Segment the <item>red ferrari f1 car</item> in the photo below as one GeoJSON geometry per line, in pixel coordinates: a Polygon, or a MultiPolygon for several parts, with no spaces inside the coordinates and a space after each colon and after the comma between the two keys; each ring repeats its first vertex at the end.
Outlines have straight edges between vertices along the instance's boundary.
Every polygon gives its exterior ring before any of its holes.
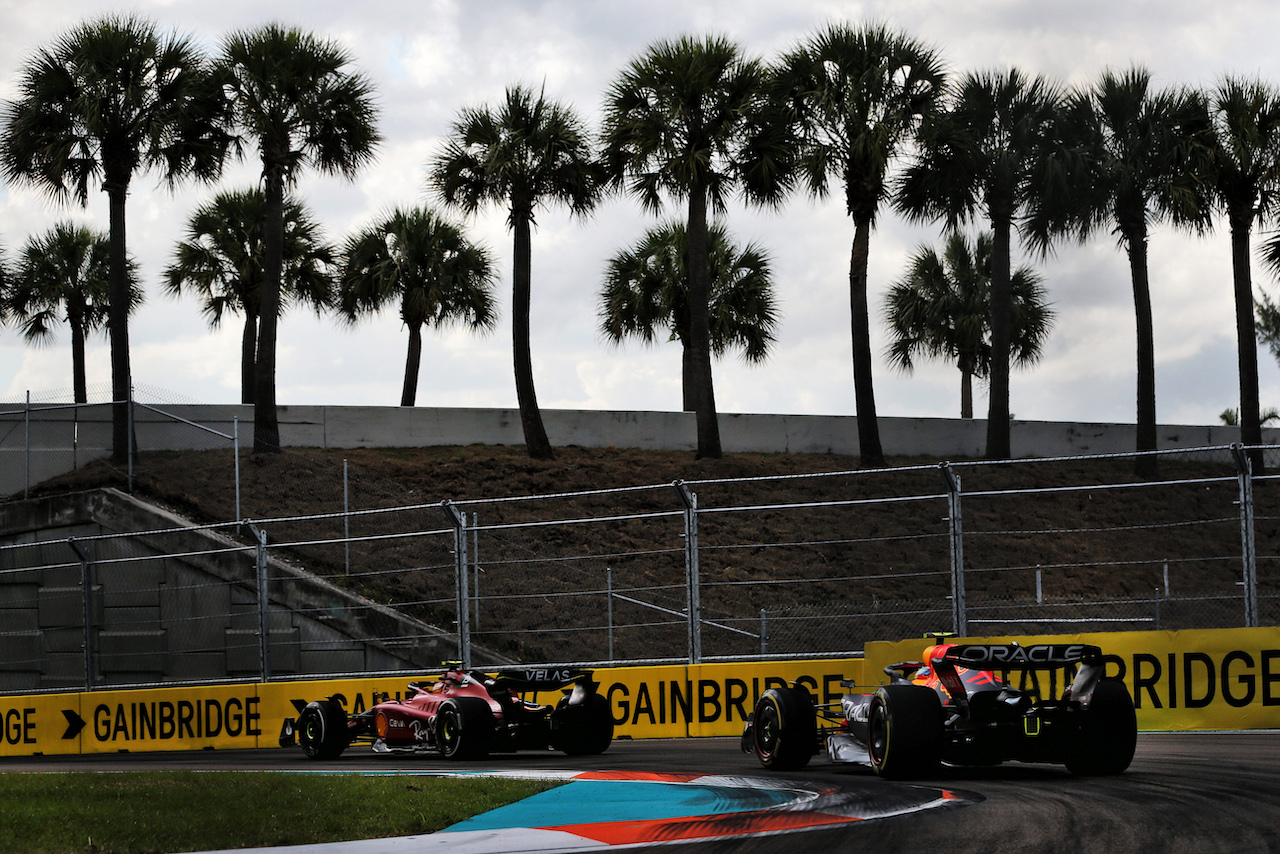
{"type": "Polygon", "coordinates": [[[296,720],[286,719],[279,739],[282,746],[300,744],[307,758],[334,759],[355,742],[371,743],[375,753],[424,753],[437,751],[448,759],[475,759],[493,752],[511,752],[524,749],[557,749],[572,755],[602,754],[612,742],[614,724],[607,700],[597,692],[591,671],[573,668],[546,670],[503,670],[493,674],[461,669],[461,665],[448,665],[444,673],[434,681],[410,683],[408,699],[393,699],[384,694],[367,711],[349,715],[335,697],[309,703],[296,720]],[[562,695],[554,706],[527,701],[523,695],[560,690],[562,695]]]}
{"type": "Polygon", "coordinates": [[[936,643],[925,650],[922,661],[897,663],[884,668],[891,681],[870,694],[847,692],[838,704],[817,704],[804,685],[769,689],[761,696],[741,738],[743,752],[754,752],[763,766],[790,771],[804,767],[823,748],[832,761],[870,765],[878,775],[889,778],[924,777],[940,765],[993,766],[1009,760],[1064,764],[1072,773],[1090,775],[1123,773],[1135,752],[1137,725],[1133,702],[1123,682],[1102,679],[1103,661],[1099,647],[1084,644],[964,645],[936,643]],[[996,674],[1058,668],[1075,670],[1074,679],[1060,699],[1038,697],[1037,691],[1017,689],[996,674]]]}

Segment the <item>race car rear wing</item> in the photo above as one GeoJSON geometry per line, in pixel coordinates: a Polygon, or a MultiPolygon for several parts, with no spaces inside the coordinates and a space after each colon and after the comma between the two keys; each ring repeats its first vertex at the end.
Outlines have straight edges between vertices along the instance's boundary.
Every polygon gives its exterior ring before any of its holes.
{"type": "Polygon", "coordinates": [[[1069,697],[1087,707],[1091,701],[1094,689],[1103,675],[1104,661],[1099,647],[1086,644],[1036,644],[1025,646],[1015,643],[1000,645],[970,644],[965,645],[945,644],[935,646],[926,651],[927,664],[933,668],[949,694],[953,697],[960,708],[967,711],[968,699],[964,683],[957,671],[959,667],[972,670],[995,671],[1049,669],[1080,665],[1069,691],[1069,697]]]}
{"type": "Polygon", "coordinates": [[[597,683],[592,680],[593,670],[580,668],[530,668],[520,669],[510,668],[493,672],[492,677],[496,684],[516,692],[543,691],[580,686],[587,689],[593,689],[597,683]]]}
{"type": "Polygon", "coordinates": [[[1099,647],[1086,644],[1036,644],[1025,646],[1015,643],[999,645],[971,644],[948,644],[936,646],[927,652],[937,651],[942,654],[929,656],[929,664],[936,667],[939,661],[970,669],[992,671],[1042,669],[1052,669],[1075,664],[1094,664],[1102,662],[1102,654],[1099,647]]]}
{"type": "Polygon", "coordinates": [[[968,699],[964,681],[956,669],[997,671],[1053,669],[1079,665],[1069,692],[1069,697],[1087,707],[1091,700],[1094,689],[1103,676],[1104,662],[1100,647],[1087,644],[1036,644],[1024,646],[1015,642],[1008,644],[937,644],[925,650],[922,662],[903,662],[886,666],[883,671],[895,680],[909,681],[912,674],[931,667],[948,693],[962,709],[967,707],[968,699]]]}

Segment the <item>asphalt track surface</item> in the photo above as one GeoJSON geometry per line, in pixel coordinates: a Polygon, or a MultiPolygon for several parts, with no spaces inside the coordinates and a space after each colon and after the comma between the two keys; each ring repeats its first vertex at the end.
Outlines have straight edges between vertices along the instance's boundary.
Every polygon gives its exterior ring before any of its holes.
{"type": "MultiPolygon", "coordinates": [[[[990,769],[945,769],[929,780],[895,783],[882,781],[863,768],[831,765],[819,757],[802,773],[770,773],[737,749],[737,739],[617,741],[604,756],[586,758],[539,752],[498,756],[464,765],[466,770],[534,772],[548,770],[685,773],[773,779],[824,790],[871,803],[900,801],[934,789],[955,794],[949,806],[802,832],[634,847],[626,850],[713,852],[949,852],[953,854],[1017,852],[1197,852],[1280,852],[1280,732],[1142,734],[1132,767],[1124,775],[1108,778],[1077,778],[1056,767],[1013,763],[990,769]]],[[[357,747],[333,762],[309,762],[296,750],[268,750],[0,758],[0,771],[126,770],[173,769],[384,772],[456,770],[438,757],[377,756],[357,747]]]]}

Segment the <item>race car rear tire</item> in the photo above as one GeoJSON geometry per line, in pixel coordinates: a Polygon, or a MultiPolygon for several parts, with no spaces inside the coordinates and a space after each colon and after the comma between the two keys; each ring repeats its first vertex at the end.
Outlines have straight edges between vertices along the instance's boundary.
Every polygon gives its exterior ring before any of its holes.
{"type": "Polygon", "coordinates": [[[614,722],[608,699],[598,694],[590,694],[581,704],[569,705],[567,697],[561,700],[552,717],[552,746],[569,755],[598,755],[603,753],[611,746],[614,730],[614,722]]]}
{"type": "Polygon", "coordinates": [[[350,738],[347,723],[347,715],[342,705],[333,700],[313,701],[305,707],[299,717],[297,725],[298,739],[305,755],[310,759],[327,760],[339,757],[350,743],[350,738]]]}
{"type": "Polygon", "coordinates": [[[487,756],[494,729],[494,716],[487,702],[476,697],[455,697],[443,702],[438,710],[436,720],[436,742],[443,756],[448,759],[465,760],[481,758],[487,756]]]}
{"type": "Polygon", "coordinates": [[[873,768],[879,776],[894,779],[926,776],[935,771],[941,761],[945,740],[942,703],[935,689],[919,685],[892,685],[879,688],[872,699],[868,715],[868,750],[873,768]]]}
{"type": "Polygon", "coordinates": [[[780,770],[799,770],[807,765],[817,746],[817,732],[816,717],[812,697],[802,685],[795,688],[781,687],[766,690],[756,705],[752,719],[752,738],[755,754],[763,767],[780,770]]]}
{"type": "Polygon", "coordinates": [[[1098,683],[1094,689],[1089,707],[1081,712],[1081,722],[1068,758],[1065,763],[1068,770],[1077,775],[1110,775],[1122,773],[1130,765],[1136,748],[1137,724],[1133,701],[1125,684],[1119,681],[1107,680],[1098,683]]]}

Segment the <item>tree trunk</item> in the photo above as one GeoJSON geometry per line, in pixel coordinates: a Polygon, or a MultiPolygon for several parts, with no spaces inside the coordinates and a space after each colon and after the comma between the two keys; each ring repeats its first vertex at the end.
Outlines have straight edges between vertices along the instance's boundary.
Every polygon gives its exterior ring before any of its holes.
{"type": "MultiPolygon", "coordinates": [[[[1261,433],[1257,345],[1251,275],[1250,242],[1252,218],[1252,210],[1231,211],[1230,219],[1240,395],[1240,439],[1245,446],[1259,446],[1262,442],[1261,433]]],[[[1261,474],[1265,470],[1262,450],[1252,450],[1249,454],[1254,474],[1261,474]]]]}
{"type": "Polygon", "coordinates": [[[512,319],[514,368],[518,404],[528,455],[534,459],[554,459],[554,452],[545,431],[537,401],[532,368],[530,340],[531,274],[531,211],[521,211],[513,216],[514,247],[513,270],[513,315],[512,319]]]}
{"type": "Polygon", "coordinates": [[[258,328],[257,315],[246,310],[246,314],[242,336],[241,372],[242,404],[253,404],[255,397],[256,371],[256,351],[258,328]]]}
{"type": "Polygon", "coordinates": [[[682,358],[682,412],[696,412],[697,410],[694,394],[695,385],[694,368],[691,349],[682,338],[681,342],[682,358]]]}
{"type": "Polygon", "coordinates": [[[849,276],[855,400],[861,466],[867,467],[882,467],[885,463],[879,432],[873,384],[873,360],[870,339],[870,328],[868,302],[868,270],[871,217],[862,215],[855,217],[855,234],[852,247],[849,276]]]}
{"type": "Polygon", "coordinates": [[[961,369],[961,420],[973,420],[973,399],[972,386],[973,375],[972,371],[962,366],[961,369]]]}
{"type": "Polygon", "coordinates": [[[87,403],[87,386],[85,356],[85,335],[83,310],[68,310],[68,321],[71,328],[72,346],[73,376],[74,403],[87,403]]]}
{"type": "Polygon", "coordinates": [[[416,391],[418,386],[422,345],[421,324],[409,324],[409,340],[401,402],[400,406],[409,407],[414,406],[416,401],[416,391]]]}
{"type": "Polygon", "coordinates": [[[118,465],[127,464],[130,455],[129,410],[131,395],[131,374],[128,332],[129,285],[126,232],[126,203],[128,188],[128,177],[108,176],[104,186],[109,198],[109,260],[110,302],[108,312],[108,326],[112,375],[112,462],[118,465]]]}
{"type": "Polygon", "coordinates": [[[697,429],[697,457],[715,459],[722,458],[722,451],[714,393],[711,357],[709,322],[710,277],[708,258],[706,189],[698,185],[690,194],[687,225],[689,285],[688,303],[689,317],[689,348],[693,386],[693,401],[696,413],[697,429]]]}
{"type": "Polygon", "coordinates": [[[254,453],[277,453],[281,451],[276,401],[276,385],[275,381],[277,337],[283,258],[284,221],[283,216],[284,177],[279,167],[264,163],[265,195],[263,245],[263,269],[257,351],[255,365],[254,432],[254,453]]]}
{"type": "Polygon", "coordinates": [[[1153,478],[1158,476],[1158,459],[1152,452],[1157,451],[1157,425],[1153,321],[1148,272],[1148,249],[1145,222],[1125,232],[1126,246],[1130,267],[1135,309],[1137,358],[1137,425],[1135,473],[1140,477],[1153,478]]]}
{"type": "Polygon", "coordinates": [[[1003,215],[992,215],[993,232],[990,285],[991,289],[990,319],[992,352],[991,357],[986,458],[991,459],[1008,459],[1011,455],[1010,424],[1010,389],[1009,385],[1011,324],[1010,270],[1011,264],[1011,217],[1003,215]]]}

